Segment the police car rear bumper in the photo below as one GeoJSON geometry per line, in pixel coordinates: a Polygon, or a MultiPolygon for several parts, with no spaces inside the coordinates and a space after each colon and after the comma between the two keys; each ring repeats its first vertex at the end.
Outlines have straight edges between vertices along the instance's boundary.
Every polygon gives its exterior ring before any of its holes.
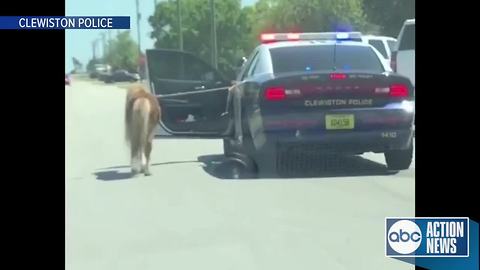
{"type": "Polygon", "coordinates": [[[396,129],[369,131],[341,131],[324,133],[306,132],[299,131],[291,132],[272,132],[266,133],[264,140],[257,140],[255,144],[257,148],[270,151],[299,150],[307,152],[342,153],[350,153],[355,154],[367,152],[375,152],[379,153],[391,150],[400,150],[409,148],[414,134],[414,129],[413,127],[404,129],[396,129]]]}
{"type": "Polygon", "coordinates": [[[308,166],[317,166],[316,162],[324,157],[329,157],[325,160],[330,160],[333,155],[341,155],[360,154],[368,152],[382,153],[391,150],[400,150],[407,149],[413,144],[413,128],[401,129],[377,131],[372,131],[340,132],[312,135],[314,134],[299,134],[269,133],[254,138],[254,144],[256,149],[255,154],[250,156],[255,162],[260,174],[265,173],[276,172],[280,174],[288,174],[290,170],[304,170],[301,168],[311,168],[308,166]]]}

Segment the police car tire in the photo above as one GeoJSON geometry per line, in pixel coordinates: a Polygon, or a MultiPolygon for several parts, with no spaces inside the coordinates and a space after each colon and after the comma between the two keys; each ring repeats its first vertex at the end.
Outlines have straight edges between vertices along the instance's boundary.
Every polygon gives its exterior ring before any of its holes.
{"type": "Polygon", "coordinates": [[[237,145],[239,146],[232,145],[232,139],[223,139],[223,143],[224,153],[226,157],[232,156],[233,152],[238,152],[243,153],[249,155],[253,154],[254,150],[253,142],[250,136],[251,135],[244,135],[242,145],[237,145]]]}
{"type": "Polygon", "coordinates": [[[223,143],[224,155],[228,157],[231,156],[232,156],[233,151],[233,147],[230,142],[232,140],[228,139],[223,139],[223,143]]]}
{"type": "Polygon", "coordinates": [[[389,170],[404,170],[409,168],[411,164],[413,155],[413,143],[408,149],[402,150],[394,150],[386,152],[385,153],[385,159],[389,170]]]}

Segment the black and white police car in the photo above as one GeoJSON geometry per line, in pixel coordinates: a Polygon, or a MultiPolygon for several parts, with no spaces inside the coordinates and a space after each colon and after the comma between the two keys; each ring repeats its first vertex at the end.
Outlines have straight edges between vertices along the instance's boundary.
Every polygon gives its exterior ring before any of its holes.
{"type": "Polygon", "coordinates": [[[231,88],[231,80],[194,55],[186,52],[170,50],[147,50],[148,79],[151,87],[159,99],[163,111],[161,125],[166,132],[179,136],[212,137],[223,138],[225,155],[232,157],[248,157],[260,172],[271,170],[282,171],[282,157],[295,149],[310,151],[356,154],[367,152],[384,153],[389,170],[401,170],[409,168],[412,160],[413,146],[414,93],[412,84],[408,78],[392,72],[385,61],[381,61],[382,55],[370,45],[361,42],[361,34],[356,32],[343,33],[271,33],[262,35],[262,44],[255,49],[243,66],[231,88]]]}

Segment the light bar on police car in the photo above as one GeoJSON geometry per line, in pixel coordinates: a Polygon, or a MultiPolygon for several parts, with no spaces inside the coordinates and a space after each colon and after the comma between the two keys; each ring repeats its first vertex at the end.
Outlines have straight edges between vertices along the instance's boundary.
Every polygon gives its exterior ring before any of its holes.
{"type": "Polygon", "coordinates": [[[265,33],[261,35],[260,39],[262,43],[281,41],[308,40],[348,40],[361,41],[361,33],[359,32],[311,32],[309,33],[265,33]]]}

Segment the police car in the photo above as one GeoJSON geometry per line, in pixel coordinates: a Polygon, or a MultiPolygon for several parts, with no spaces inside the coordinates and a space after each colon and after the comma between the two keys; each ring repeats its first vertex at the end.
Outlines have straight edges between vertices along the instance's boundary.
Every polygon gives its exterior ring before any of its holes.
{"type": "Polygon", "coordinates": [[[232,157],[248,157],[259,172],[272,170],[280,172],[284,166],[283,157],[296,149],[326,153],[360,154],[366,152],[384,153],[388,168],[392,170],[408,169],[412,161],[413,143],[413,86],[408,78],[392,72],[385,62],[380,60],[383,56],[370,45],[361,42],[361,33],[275,33],[262,35],[262,44],[255,49],[241,69],[234,83],[208,64],[190,53],[172,50],[147,50],[148,81],[158,98],[163,111],[161,125],[167,133],[178,136],[212,137],[223,138],[225,155],[232,157]]]}

